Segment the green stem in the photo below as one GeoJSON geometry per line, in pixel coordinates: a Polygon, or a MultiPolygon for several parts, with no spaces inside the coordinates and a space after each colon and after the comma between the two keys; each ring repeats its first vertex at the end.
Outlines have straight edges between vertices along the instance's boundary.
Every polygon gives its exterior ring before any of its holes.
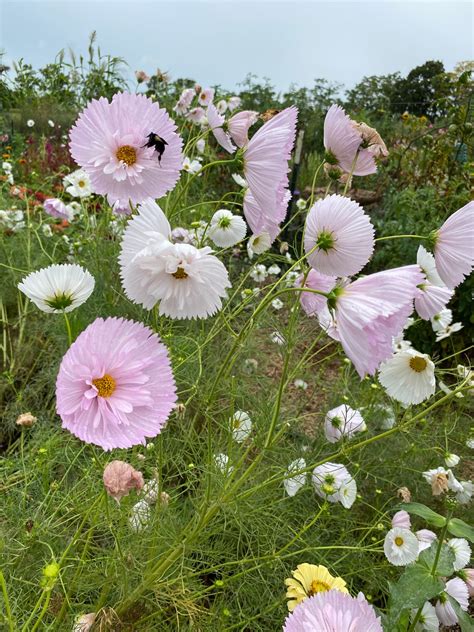
{"type": "Polygon", "coordinates": [[[72,334],[72,332],[69,319],[66,312],[64,310],[63,313],[65,321],[68,338],[69,347],[70,346],[71,346],[73,341],[72,334]]]}
{"type": "Polygon", "coordinates": [[[428,239],[428,237],[419,235],[404,234],[402,235],[395,235],[391,236],[381,237],[375,239],[376,242],[390,240],[394,239],[409,238],[420,239],[424,240],[428,239]]]}
{"type": "Polygon", "coordinates": [[[6,617],[8,622],[9,630],[10,632],[14,632],[14,622],[13,622],[11,610],[8,595],[6,583],[4,576],[0,569],[0,584],[4,600],[4,604],[6,613],[6,617]]]}

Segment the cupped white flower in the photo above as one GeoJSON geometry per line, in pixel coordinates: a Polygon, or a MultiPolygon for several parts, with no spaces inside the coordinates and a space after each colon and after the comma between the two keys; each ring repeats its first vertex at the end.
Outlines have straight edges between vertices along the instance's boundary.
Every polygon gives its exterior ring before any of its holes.
{"type": "Polygon", "coordinates": [[[268,275],[267,267],[263,264],[255,264],[250,271],[249,275],[255,282],[260,283],[264,282],[268,275]]]}
{"type": "Polygon", "coordinates": [[[404,566],[413,562],[417,559],[419,548],[417,537],[410,530],[405,528],[395,527],[390,530],[387,534],[384,541],[384,552],[387,559],[391,564],[398,566],[404,566]]]}
{"type": "Polygon", "coordinates": [[[454,467],[459,464],[460,460],[459,456],[453,453],[447,453],[445,457],[445,462],[447,467],[450,468],[454,467]]]}
{"type": "Polygon", "coordinates": [[[431,321],[433,331],[438,332],[443,330],[451,324],[453,316],[452,310],[446,307],[436,314],[430,319],[431,321]]]}
{"type": "Polygon", "coordinates": [[[294,473],[306,468],[306,462],[304,458],[299,458],[290,463],[287,470],[288,477],[284,479],[283,484],[286,492],[290,497],[294,496],[306,483],[307,477],[307,472],[296,474],[294,473]]]}
{"type": "Polygon", "coordinates": [[[429,548],[432,544],[437,538],[436,534],[432,531],[427,529],[423,529],[416,531],[415,535],[418,541],[419,551],[420,552],[429,548]]]}
{"type": "Polygon", "coordinates": [[[247,243],[247,250],[249,258],[252,259],[254,254],[261,254],[271,248],[272,240],[268,232],[263,232],[263,233],[251,235],[247,243]]]}
{"type": "Polygon", "coordinates": [[[351,408],[347,404],[343,404],[331,410],[326,414],[324,428],[326,439],[333,444],[344,437],[350,438],[359,432],[366,430],[367,426],[360,412],[351,408]]]}
{"type": "Polygon", "coordinates": [[[76,264],[55,264],[31,273],[18,284],[19,289],[42,311],[50,313],[70,312],[85,302],[93,292],[95,283],[94,279],[88,271],[76,264]]]}
{"type": "MultiPolygon", "coordinates": [[[[439,623],[435,608],[431,603],[427,601],[423,606],[422,610],[417,623],[414,628],[415,632],[438,632],[439,628],[439,623]]],[[[411,613],[411,619],[413,620],[416,615],[418,611],[415,608],[411,613]]]]}
{"type": "Polygon", "coordinates": [[[27,126],[31,128],[32,127],[35,125],[35,121],[32,119],[28,119],[27,122],[27,126]]]}
{"type": "Polygon", "coordinates": [[[149,503],[145,499],[141,499],[132,507],[131,514],[129,519],[129,523],[130,527],[134,532],[138,532],[143,530],[148,524],[151,516],[151,509],[149,503]]]}
{"type": "Polygon", "coordinates": [[[420,267],[422,271],[425,275],[428,282],[433,285],[440,287],[446,287],[439,274],[437,270],[434,256],[429,252],[421,245],[420,245],[417,252],[417,263],[420,267]]]}
{"type": "Polygon", "coordinates": [[[89,176],[83,169],[79,169],[67,175],[63,179],[63,183],[67,191],[72,197],[85,198],[90,196],[93,192],[89,176]]]}
{"type": "Polygon", "coordinates": [[[355,482],[351,483],[353,479],[347,469],[341,464],[328,462],[314,469],[312,475],[312,481],[316,492],[320,497],[324,498],[333,503],[340,502],[346,507],[350,507],[355,498],[356,490],[355,482]],[[342,486],[342,496],[340,494],[342,486]]]}
{"type": "Polygon", "coordinates": [[[456,493],[456,500],[461,504],[468,504],[470,501],[474,493],[474,484],[470,481],[459,481],[460,484],[463,490],[456,493]]]}
{"type": "Polygon", "coordinates": [[[447,545],[451,548],[455,555],[454,570],[458,571],[466,567],[470,561],[471,555],[471,549],[467,540],[463,538],[453,538],[447,541],[447,545]]]}
{"type": "Polygon", "coordinates": [[[351,508],[356,499],[357,493],[357,488],[356,481],[352,478],[343,481],[339,488],[339,502],[347,509],[351,508]]]}
{"type": "Polygon", "coordinates": [[[218,470],[222,473],[228,475],[232,474],[234,467],[229,464],[229,456],[223,453],[219,453],[214,455],[214,462],[218,470]]]}
{"type": "Polygon", "coordinates": [[[250,416],[245,411],[237,410],[234,414],[230,420],[231,427],[232,431],[232,436],[234,440],[240,443],[244,442],[250,435],[252,431],[252,422],[250,416]]]}
{"type": "Polygon", "coordinates": [[[205,139],[201,138],[196,143],[196,147],[197,151],[201,154],[203,154],[205,150],[206,143],[205,139]]]}
{"type": "Polygon", "coordinates": [[[390,396],[406,405],[418,404],[434,394],[436,386],[434,371],[434,364],[428,355],[420,353],[414,349],[407,349],[393,355],[389,360],[381,364],[379,371],[379,380],[390,396]]]}
{"type": "Polygon", "coordinates": [[[441,624],[448,627],[457,624],[458,618],[452,606],[447,597],[449,595],[458,602],[462,610],[467,611],[469,603],[469,595],[467,586],[463,580],[458,577],[456,577],[446,582],[445,590],[441,595],[435,606],[436,613],[441,624]]]}
{"type": "Polygon", "coordinates": [[[247,231],[247,227],[246,223],[242,217],[235,215],[230,211],[225,209],[220,209],[214,213],[210,223],[209,232],[209,236],[216,245],[222,248],[234,246],[243,240],[247,231]]]}

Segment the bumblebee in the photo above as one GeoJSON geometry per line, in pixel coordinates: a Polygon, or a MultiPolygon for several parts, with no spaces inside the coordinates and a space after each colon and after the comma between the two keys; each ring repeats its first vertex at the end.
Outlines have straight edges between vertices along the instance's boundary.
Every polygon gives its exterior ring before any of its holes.
{"type": "Polygon", "coordinates": [[[147,135],[148,140],[146,144],[141,147],[151,148],[152,146],[158,154],[158,163],[161,163],[161,159],[166,147],[168,144],[164,139],[157,134],[153,132],[147,135]]]}

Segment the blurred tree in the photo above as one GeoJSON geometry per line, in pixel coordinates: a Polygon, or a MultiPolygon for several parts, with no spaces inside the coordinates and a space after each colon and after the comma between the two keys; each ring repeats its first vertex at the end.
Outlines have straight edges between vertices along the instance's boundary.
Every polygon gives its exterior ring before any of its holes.
{"type": "Polygon", "coordinates": [[[422,65],[416,67],[409,72],[406,78],[401,78],[396,82],[392,93],[391,104],[392,111],[396,113],[402,113],[406,111],[417,116],[426,116],[432,120],[445,113],[446,109],[443,99],[449,96],[450,82],[446,75],[443,63],[439,61],[427,61],[422,65]]]}

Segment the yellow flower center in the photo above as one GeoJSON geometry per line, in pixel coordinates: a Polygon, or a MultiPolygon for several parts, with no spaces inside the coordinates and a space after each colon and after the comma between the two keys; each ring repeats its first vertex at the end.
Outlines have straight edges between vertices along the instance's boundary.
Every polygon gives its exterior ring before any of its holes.
{"type": "Polygon", "coordinates": [[[427,366],[427,362],[424,358],[417,356],[411,358],[409,364],[411,369],[416,372],[419,373],[423,372],[426,368],[427,366]]]}
{"type": "Polygon", "coordinates": [[[189,276],[184,269],[185,268],[179,267],[178,267],[176,271],[177,272],[172,273],[172,277],[173,276],[177,279],[185,279],[189,276]]]}
{"type": "Polygon", "coordinates": [[[316,579],[311,582],[310,588],[308,591],[308,596],[312,596],[318,593],[323,592],[329,591],[331,587],[325,582],[316,579]]]}
{"type": "Polygon", "coordinates": [[[399,547],[403,545],[404,543],[403,537],[397,536],[394,541],[396,545],[397,546],[399,547]]]}
{"type": "Polygon", "coordinates": [[[116,383],[113,377],[107,374],[100,378],[96,378],[92,380],[93,385],[97,388],[99,396],[106,398],[110,397],[113,393],[116,387],[116,383]]]}
{"type": "Polygon", "coordinates": [[[127,145],[121,147],[117,150],[116,155],[117,159],[123,162],[129,166],[133,165],[137,161],[136,151],[134,147],[127,145]]]}
{"type": "Polygon", "coordinates": [[[78,183],[79,187],[83,187],[85,186],[85,182],[82,180],[81,179],[78,183]]]}

